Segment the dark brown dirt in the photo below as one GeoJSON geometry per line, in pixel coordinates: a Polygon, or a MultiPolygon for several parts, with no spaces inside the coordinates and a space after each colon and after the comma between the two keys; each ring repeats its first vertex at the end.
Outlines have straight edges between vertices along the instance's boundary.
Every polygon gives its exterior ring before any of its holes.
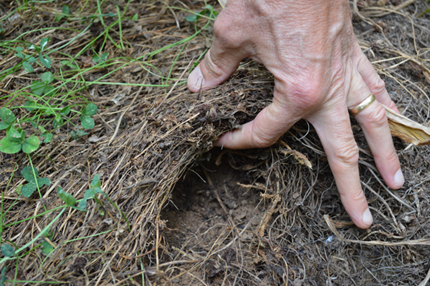
{"type": "Polygon", "coordinates": [[[221,285],[224,277],[228,273],[230,268],[242,268],[249,271],[253,268],[252,272],[256,272],[256,266],[248,260],[250,256],[247,249],[243,249],[243,243],[249,243],[256,237],[252,230],[257,227],[263,214],[263,206],[259,207],[260,197],[260,191],[243,187],[237,184],[248,184],[252,178],[244,172],[235,170],[226,162],[217,167],[214,163],[214,157],[219,155],[219,152],[212,152],[204,155],[211,161],[202,161],[187,173],[183,179],[178,183],[173,192],[171,201],[162,212],[161,218],[166,220],[166,227],[164,233],[166,240],[166,246],[171,247],[170,255],[176,255],[175,260],[182,258],[202,259],[201,253],[209,253],[217,249],[217,245],[224,245],[229,242],[231,237],[242,231],[246,225],[247,229],[239,237],[236,243],[219,252],[218,259],[207,261],[202,267],[202,271],[189,270],[191,275],[186,274],[176,278],[178,272],[173,270],[169,275],[172,279],[168,281],[176,285],[195,285],[198,281],[197,277],[214,285],[221,285]]]}

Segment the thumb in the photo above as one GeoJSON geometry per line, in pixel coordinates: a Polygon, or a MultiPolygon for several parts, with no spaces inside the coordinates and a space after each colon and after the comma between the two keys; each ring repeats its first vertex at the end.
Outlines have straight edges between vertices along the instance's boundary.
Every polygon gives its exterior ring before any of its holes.
{"type": "Polygon", "coordinates": [[[215,146],[233,149],[262,148],[267,147],[275,143],[297,120],[293,112],[283,106],[275,100],[275,101],[262,110],[253,121],[247,123],[239,129],[225,133],[218,140],[214,142],[215,146]]]}
{"type": "Polygon", "coordinates": [[[215,39],[214,43],[205,56],[203,60],[193,71],[188,78],[188,87],[192,92],[196,92],[200,90],[205,90],[216,86],[228,79],[237,69],[241,60],[247,56],[242,55],[242,51],[227,49],[218,43],[220,42],[215,39]]]}

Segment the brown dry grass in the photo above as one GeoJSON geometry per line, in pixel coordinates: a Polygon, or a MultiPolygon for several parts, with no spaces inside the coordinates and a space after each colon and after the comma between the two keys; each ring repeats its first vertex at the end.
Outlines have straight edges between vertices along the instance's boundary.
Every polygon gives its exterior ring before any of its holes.
{"type": "MultiPolygon", "coordinates": [[[[238,166],[255,166],[247,170],[252,178],[250,186],[261,190],[264,213],[257,228],[250,230],[249,223],[236,228],[234,221],[225,226],[222,238],[210,245],[202,242],[199,255],[184,250],[180,256],[162,237],[165,224],[160,215],[176,183],[200,155],[211,149],[213,140],[222,133],[250,120],[270,102],[272,89],[271,76],[260,66],[250,62],[244,63],[233,77],[219,88],[192,95],[183,83],[191,64],[207,49],[212,33],[210,26],[190,41],[135,62],[134,59],[194,35],[194,26],[183,19],[190,13],[168,7],[178,7],[200,12],[202,1],[149,2],[128,4],[126,17],[139,13],[139,20],[122,22],[122,35],[127,49],[119,50],[107,39],[105,50],[111,58],[122,57],[112,65],[83,72],[83,81],[92,82],[121,65],[127,64],[102,81],[110,83],[162,84],[161,74],[166,77],[172,67],[170,87],[86,84],[75,99],[78,104],[84,98],[97,104],[101,110],[96,117],[96,126],[87,137],[74,142],[68,134],[74,127],[70,124],[65,125],[54,134],[54,143],[45,145],[32,155],[33,164],[54,183],[42,191],[42,199],[36,195],[28,199],[17,196],[16,189],[23,181],[17,174],[29,162],[25,156],[0,154],[0,181],[5,209],[14,204],[4,219],[6,225],[42,213],[44,204],[49,210],[64,204],[54,190],[57,185],[81,199],[94,174],[101,174],[103,190],[127,217],[130,228],[119,211],[107,200],[101,197],[102,205],[90,202],[86,213],[68,208],[52,226],[54,252],[47,256],[38,248],[39,240],[19,259],[6,262],[8,279],[57,282],[74,285],[187,285],[212,285],[207,273],[208,265],[222,265],[222,285],[353,285],[417,285],[424,279],[428,270],[428,248],[424,247],[429,238],[429,200],[428,147],[408,147],[397,139],[395,143],[405,172],[406,186],[398,191],[390,191],[380,179],[359,127],[354,124],[360,149],[360,174],[375,220],[371,229],[364,231],[354,228],[342,207],[322,149],[314,130],[304,122],[300,122],[274,146],[267,149],[231,153],[238,166]],[[226,263],[225,253],[229,249],[243,257],[236,262],[226,263]],[[253,232],[253,238],[237,249],[238,239],[246,231],[253,232]],[[125,96],[117,105],[111,101],[119,93],[125,96]]],[[[427,122],[429,118],[430,44],[429,16],[415,18],[427,5],[422,1],[411,1],[406,8],[396,9],[370,1],[355,1],[354,23],[359,40],[368,55],[387,84],[387,88],[401,111],[407,116],[419,122],[427,122]]],[[[4,27],[3,40],[14,39],[25,32],[59,25],[54,20],[63,3],[34,4],[34,8],[21,10],[4,27]]],[[[60,210],[4,228],[1,242],[9,241],[20,247],[30,241],[59,214],[60,210]]],[[[21,39],[33,43],[48,35],[53,38],[52,44],[75,37],[86,25],[76,18],[61,25],[75,30],[52,29],[25,34],[21,39]]],[[[21,68],[0,82],[1,105],[6,106],[8,94],[28,85],[36,74],[26,74],[21,68]]],[[[60,52],[73,55],[105,30],[99,22],[60,52]]],[[[96,14],[97,1],[65,1],[74,13],[87,4],[80,16],[96,14]]],[[[127,3],[107,1],[100,6],[104,13],[125,9],[127,3]]],[[[0,64],[5,68],[16,65],[18,58],[3,49],[0,64]]],[[[0,18],[19,6],[13,3],[0,3],[0,18]]],[[[77,59],[80,66],[85,68],[93,51],[87,50],[77,59]]],[[[52,55],[56,74],[63,55],[57,52],[52,55]]],[[[117,25],[108,32],[115,42],[121,42],[117,25]]],[[[22,104],[23,99],[19,97],[8,104],[22,104]]],[[[205,25],[204,18],[196,25],[200,28],[205,25]]],[[[99,48],[102,38],[91,45],[99,48]]],[[[18,109],[17,116],[26,112],[18,109]]]]}

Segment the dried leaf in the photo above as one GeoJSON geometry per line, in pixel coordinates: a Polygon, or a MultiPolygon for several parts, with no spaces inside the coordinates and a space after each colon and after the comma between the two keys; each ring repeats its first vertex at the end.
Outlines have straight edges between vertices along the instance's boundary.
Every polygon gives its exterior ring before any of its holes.
{"type": "Polygon", "coordinates": [[[218,1],[222,7],[223,8],[224,8],[227,2],[227,0],[218,0],[218,1]]]}
{"type": "Polygon", "coordinates": [[[404,116],[397,113],[391,109],[383,105],[386,111],[387,116],[390,129],[392,135],[397,137],[409,143],[416,145],[430,145],[430,128],[420,124],[404,116]]]}

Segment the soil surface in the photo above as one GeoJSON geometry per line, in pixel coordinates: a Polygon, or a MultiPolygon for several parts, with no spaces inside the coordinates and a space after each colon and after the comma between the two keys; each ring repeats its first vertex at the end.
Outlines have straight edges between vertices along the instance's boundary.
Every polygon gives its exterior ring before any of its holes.
{"type": "MultiPolygon", "coordinates": [[[[208,281],[214,285],[221,285],[227,269],[234,267],[241,268],[245,263],[247,268],[253,267],[253,273],[257,266],[250,261],[246,261],[249,257],[249,251],[242,242],[249,243],[255,236],[252,230],[257,227],[263,214],[263,208],[259,207],[260,197],[260,191],[243,187],[239,184],[247,185],[251,179],[245,172],[233,169],[226,161],[216,167],[214,158],[220,154],[218,150],[204,155],[209,161],[200,161],[196,166],[189,170],[177,185],[173,191],[171,200],[162,212],[161,218],[165,219],[166,227],[163,233],[166,239],[166,244],[172,248],[172,252],[178,255],[175,259],[182,258],[202,259],[201,254],[215,250],[217,245],[229,240],[229,236],[236,234],[238,239],[236,244],[228,245],[221,251],[217,250],[219,259],[205,263],[202,271],[197,271],[190,269],[190,275],[185,275],[175,278],[175,270],[170,274],[173,279],[169,281],[175,285],[195,285],[199,278],[204,281],[208,281]]],[[[261,272],[261,278],[268,274],[261,272]]]]}

